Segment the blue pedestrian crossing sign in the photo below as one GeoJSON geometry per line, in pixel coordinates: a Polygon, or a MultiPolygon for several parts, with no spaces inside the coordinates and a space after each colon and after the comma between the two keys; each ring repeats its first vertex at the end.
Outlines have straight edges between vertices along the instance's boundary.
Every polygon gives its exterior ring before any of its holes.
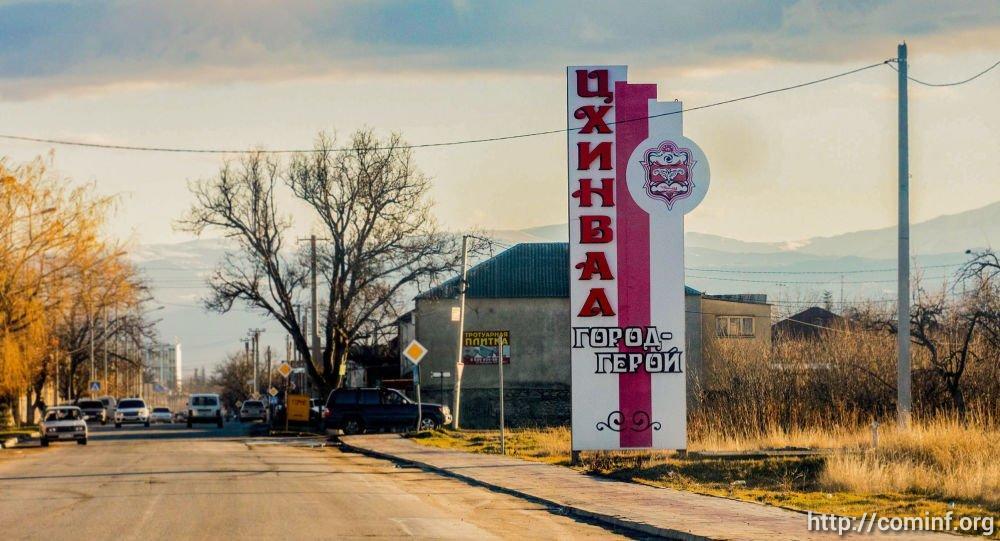
{"type": "Polygon", "coordinates": [[[89,390],[92,392],[99,392],[101,389],[101,385],[100,381],[90,381],[89,390]]]}

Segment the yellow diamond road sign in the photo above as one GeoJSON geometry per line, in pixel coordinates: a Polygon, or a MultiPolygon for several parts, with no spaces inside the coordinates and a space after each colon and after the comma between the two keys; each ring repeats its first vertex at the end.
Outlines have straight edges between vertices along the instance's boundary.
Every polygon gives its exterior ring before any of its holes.
{"type": "Polygon", "coordinates": [[[288,362],[283,362],[278,366],[277,370],[280,375],[285,378],[289,377],[293,370],[288,362]]]}
{"type": "Polygon", "coordinates": [[[403,355],[410,361],[415,364],[418,364],[428,351],[424,346],[415,340],[412,340],[409,344],[403,351],[403,355]]]}

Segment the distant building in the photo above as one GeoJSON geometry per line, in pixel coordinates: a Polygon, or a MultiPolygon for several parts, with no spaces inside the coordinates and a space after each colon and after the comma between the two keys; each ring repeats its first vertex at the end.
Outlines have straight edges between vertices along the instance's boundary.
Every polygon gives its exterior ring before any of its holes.
{"type": "MultiPolygon", "coordinates": [[[[465,331],[505,330],[510,332],[510,364],[504,366],[506,413],[509,424],[565,424],[569,421],[570,350],[569,256],[567,243],[527,243],[514,246],[498,255],[471,268],[468,273],[465,331]]],[[[420,378],[424,399],[451,404],[458,344],[457,325],[452,319],[453,308],[458,306],[458,276],[416,297],[414,310],[398,320],[400,344],[403,348],[414,337],[429,350],[420,365],[420,378]]],[[[703,351],[720,341],[753,341],[769,347],[771,334],[770,320],[771,310],[764,295],[707,295],[686,286],[686,366],[690,379],[703,371],[703,351]]],[[[464,365],[461,422],[466,427],[496,426],[498,411],[498,370],[496,364],[464,365]]],[[[412,365],[400,357],[400,372],[412,374],[412,365]]]]}
{"type": "Polygon", "coordinates": [[[182,371],[183,367],[182,358],[182,348],[181,344],[155,344],[147,349],[146,367],[154,375],[154,382],[162,385],[168,392],[182,392],[182,371]]]}
{"type": "Polygon", "coordinates": [[[831,329],[842,329],[848,326],[849,320],[824,308],[817,306],[813,306],[779,321],[773,325],[772,332],[775,339],[812,339],[816,338],[825,331],[831,329]]]}

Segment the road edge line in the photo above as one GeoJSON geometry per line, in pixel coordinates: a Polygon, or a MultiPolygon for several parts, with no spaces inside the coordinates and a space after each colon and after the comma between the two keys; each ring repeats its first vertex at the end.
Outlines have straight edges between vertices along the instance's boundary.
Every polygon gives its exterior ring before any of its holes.
{"type": "Polygon", "coordinates": [[[404,458],[395,455],[350,444],[341,439],[341,449],[372,457],[416,466],[421,469],[459,480],[469,484],[481,487],[560,510],[569,515],[648,535],[683,541],[711,541],[713,539],[683,531],[654,526],[646,523],[627,520],[615,516],[571,506],[525,492],[484,481],[440,467],[416,460],[404,458]]]}

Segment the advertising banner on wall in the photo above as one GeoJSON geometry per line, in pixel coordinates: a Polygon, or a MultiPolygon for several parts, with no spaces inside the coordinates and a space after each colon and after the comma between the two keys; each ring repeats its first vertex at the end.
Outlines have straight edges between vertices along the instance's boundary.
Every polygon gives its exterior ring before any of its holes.
{"type": "Polygon", "coordinates": [[[496,365],[498,359],[497,350],[499,341],[503,341],[503,361],[505,365],[510,364],[510,334],[508,330],[491,330],[487,331],[463,331],[463,364],[470,365],[496,365]]]}
{"type": "Polygon", "coordinates": [[[657,85],[628,83],[626,66],[572,66],[567,68],[567,90],[572,389],[572,437],[574,450],[657,449],[686,449],[686,369],[683,216],[701,201],[709,187],[709,165],[702,151],[683,135],[680,101],[657,102],[657,85]]]}

